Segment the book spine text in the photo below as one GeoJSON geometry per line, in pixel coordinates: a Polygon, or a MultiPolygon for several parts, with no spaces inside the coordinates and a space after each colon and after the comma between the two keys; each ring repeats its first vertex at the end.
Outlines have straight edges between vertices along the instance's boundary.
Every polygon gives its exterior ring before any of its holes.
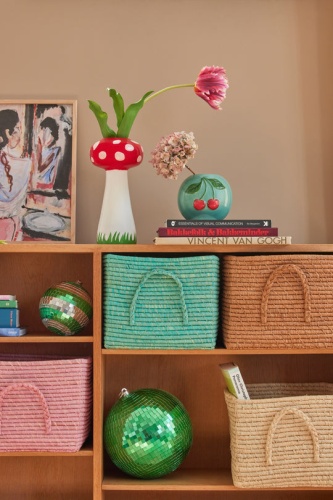
{"type": "Polygon", "coordinates": [[[247,219],[233,220],[229,219],[217,220],[196,220],[174,219],[166,219],[166,227],[264,227],[266,228],[271,227],[271,220],[257,220],[247,219]]]}
{"type": "Polygon", "coordinates": [[[230,393],[234,395],[236,398],[246,400],[250,399],[247,389],[242,376],[239,368],[236,364],[232,363],[227,363],[229,364],[224,364],[220,365],[221,370],[223,375],[228,389],[230,393]]]}
{"type": "Polygon", "coordinates": [[[179,237],[183,236],[192,237],[217,237],[224,236],[228,237],[235,236],[278,236],[278,228],[237,228],[229,227],[231,228],[195,227],[188,228],[186,227],[177,227],[173,228],[169,227],[160,227],[157,231],[158,237],[179,237]]]}
{"type": "Polygon", "coordinates": [[[291,244],[291,236],[279,236],[261,237],[256,237],[166,237],[155,237],[153,242],[157,245],[250,245],[254,244],[269,245],[286,245],[291,244]]]}

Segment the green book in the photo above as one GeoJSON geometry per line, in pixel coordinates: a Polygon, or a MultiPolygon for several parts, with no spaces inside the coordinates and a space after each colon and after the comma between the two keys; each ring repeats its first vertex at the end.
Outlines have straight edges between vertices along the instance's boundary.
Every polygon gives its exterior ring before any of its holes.
{"type": "Polygon", "coordinates": [[[18,308],[18,301],[16,300],[0,300],[0,308],[18,308]]]}

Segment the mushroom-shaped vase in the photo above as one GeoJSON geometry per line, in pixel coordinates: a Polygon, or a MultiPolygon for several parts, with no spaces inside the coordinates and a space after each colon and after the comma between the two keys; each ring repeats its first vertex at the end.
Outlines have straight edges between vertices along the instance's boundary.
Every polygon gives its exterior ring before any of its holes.
{"type": "Polygon", "coordinates": [[[136,231],[131,202],[128,183],[128,169],[136,166],[141,163],[143,156],[143,151],[140,144],[128,138],[123,138],[113,137],[111,138],[104,138],[94,144],[90,150],[90,155],[91,161],[94,165],[105,169],[106,173],[104,194],[103,199],[97,234],[97,243],[106,244],[132,244],[136,243],[136,231]]]}

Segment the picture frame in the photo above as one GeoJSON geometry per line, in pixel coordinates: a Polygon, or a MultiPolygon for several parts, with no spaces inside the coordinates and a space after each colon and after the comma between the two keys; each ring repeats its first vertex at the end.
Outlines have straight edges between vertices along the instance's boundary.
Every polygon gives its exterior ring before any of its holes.
{"type": "Polygon", "coordinates": [[[36,100],[32,99],[18,100],[7,100],[0,100],[0,240],[11,242],[50,242],[75,243],[76,174],[77,120],[77,100],[36,100]]]}

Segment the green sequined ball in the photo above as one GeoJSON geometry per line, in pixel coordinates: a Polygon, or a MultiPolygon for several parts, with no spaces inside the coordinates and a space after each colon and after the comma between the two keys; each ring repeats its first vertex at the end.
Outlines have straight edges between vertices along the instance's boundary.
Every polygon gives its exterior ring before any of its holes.
{"type": "Polygon", "coordinates": [[[111,408],[104,425],[104,441],[107,452],[114,464],[124,472],[132,476],[145,479],[161,477],[177,469],[187,455],[192,443],[192,427],[189,415],[181,402],[174,396],[168,392],[156,389],[142,389],[129,393],[123,389],[119,401],[111,408]]]}
{"type": "Polygon", "coordinates": [[[81,283],[79,282],[63,282],[56,286],[50,288],[45,292],[40,300],[39,307],[40,315],[43,323],[51,332],[66,336],[77,334],[87,325],[92,316],[92,300],[87,291],[83,288],[81,283]]]}

